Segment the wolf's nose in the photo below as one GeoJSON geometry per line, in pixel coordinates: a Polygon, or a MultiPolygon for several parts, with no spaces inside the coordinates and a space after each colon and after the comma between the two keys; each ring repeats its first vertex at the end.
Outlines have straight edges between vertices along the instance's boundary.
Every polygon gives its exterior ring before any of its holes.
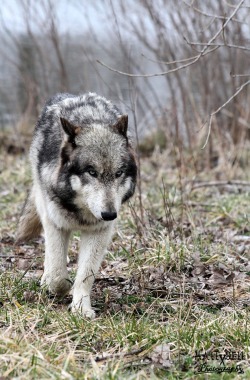
{"type": "Polygon", "coordinates": [[[102,212],[101,215],[103,220],[108,221],[115,220],[113,219],[117,218],[117,212],[102,212]]]}

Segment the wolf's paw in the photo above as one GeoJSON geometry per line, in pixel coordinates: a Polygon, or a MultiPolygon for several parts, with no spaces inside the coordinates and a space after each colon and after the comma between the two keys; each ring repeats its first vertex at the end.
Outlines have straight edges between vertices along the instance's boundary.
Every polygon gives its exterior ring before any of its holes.
{"type": "Polygon", "coordinates": [[[94,319],[96,315],[95,316],[95,312],[91,307],[87,307],[82,305],[78,306],[72,303],[70,307],[72,313],[81,315],[82,316],[89,319],[94,319]]]}
{"type": "Polygon", "coordinates": [[[85,317],[89,319],[94,319],[96,316],[96,314],[94,310],[92,309],[90,309],[82,308],[81,312],[82,312],[83,317],[85,317]]]}
{"type": "Polygon", "coordinates": [[[41,285],[43,286],[47,286],[50,293],[55,294],[59,296],[63,296],[67,294],[70,290],[72,286],[72,284],[68,277],[69,276],[59,277],[52,277],[52,276],[45,273],[44,273],[41,279],[41,285]]]}

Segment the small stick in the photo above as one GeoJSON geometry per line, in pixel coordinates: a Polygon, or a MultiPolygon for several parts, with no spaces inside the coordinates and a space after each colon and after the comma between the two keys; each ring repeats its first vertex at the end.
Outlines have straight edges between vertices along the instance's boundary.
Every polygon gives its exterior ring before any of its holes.
{"type": "Polygon", "coordinates": [[[193,183],[192,190],[203,187],[221,186],[227,186],[225,185],[234,186],[246,186],[250,187],[250,182],[246,181],[234,180],[231,180],[227,181],[218,181],[202,182],[194,184],[193,183]]]}
{"type": "Polygon", "coordinates": [[[117,353],[111,354],[104,356],[97,356],[95,357],[95,361],[98,362],[107,360],[119,357],[125,357],[135,355],[137,355],[143,352],[144,350],[144,348],[139,348],[141,349],[136,349],[126,353],[117,353]]]}

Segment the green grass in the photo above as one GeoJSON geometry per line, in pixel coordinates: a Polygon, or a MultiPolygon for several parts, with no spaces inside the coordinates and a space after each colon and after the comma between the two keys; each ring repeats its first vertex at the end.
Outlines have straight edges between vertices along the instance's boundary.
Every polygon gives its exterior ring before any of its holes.
{"type": "MultiPolygon", "coordinates": [[[[1,155],[0,198],[1,231],[0,236],[0,373],[1,379],[111,379],[115,380],[126,379],[245,379],[250,378],[249,363],[249,328],[250,272],[249,259],[250,243],[247,239],[250,233],[249,221],[250,209],[250,187],[245,187],[240,191],[232,191],[227,188],[211,187],[190,190],[188,181],[195,177],[192,169],[186,170],[181,190],[178,170],[172,164],[166,173],[166,167],[158,162],[167,162],[163,152],[162,157],[143,160],[142,178],[144,221],[143,229],[135,215],[140,216],[138,195],[133,199],[131,207],[125,205],[119,219],[118,232],[114,238],[93,288],[92,301],[98,317],[91,321],[69,312],[70,297],[59,300],[52,297],[38,284],[42,273],[44,244],[42,239],[17,247],[13,242],[16,223],[30,183],[30,173],[27,160],[20,156],[8,156],[6,161],[1,155]],[[241,365],[245,373],[220,373],[196,374],[197,364],[196,353],[222,353],[226,350],[244,353],[243,361],[226,360],[226,367],[241,365]]],[[[74,278],[76,267],[79,234],[75,232],[69,254],[71,261],[69,265],[70,275],[74,278]]],[[[196,174],[198,179],[213,180],[216,173],[212,171],[205,176],[203,172],[196,174]]],[[[219,361],[209,358],[208,365],[221,369],[219,361]]],[[[247,176],[240,171],[237,178],[247,180],[247,176]]]]}

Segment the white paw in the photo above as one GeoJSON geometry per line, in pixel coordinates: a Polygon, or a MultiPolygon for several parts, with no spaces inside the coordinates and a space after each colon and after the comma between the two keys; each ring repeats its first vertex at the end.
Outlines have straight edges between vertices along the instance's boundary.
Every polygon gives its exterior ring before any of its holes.
{"type": "Polygon", "coordinates": [[[94,319],[96,315],[94,310],[90,308],[89,310],[89,308],[85,308],[83,307],[79,309],[80,308],[77,308],[71,307],[71,311],[76,314],[78,313],[79,314],[83,317],[86,318],[90,319],[94,319]]]}
{"type": "Polygon", "coordinates": [[[61,296],[66,295],[70,290],[72,286],[72,284],[68,277],[68,275],[62,276],[53,276],[49,274],[44,273],[41,279],[41,285],[44,286],[44,285],[48,287],[49,292],[61,296]]]}
{"type": "Polygon", "coordinates": [[[82,312],[83,317],[85,317],[89,319],[94,319],[96,316],[96,314],[94,310],[92,309],[88,309],[82,308],[81,312],[82,312]]]}
{"type": "Polygon", "coordinates": [[[95,316],[95,311],[90,307],[92,306],[87,306],[82,303],[83,302],[78,302],[76,305],[73,301],[70,307],[72,313],[79,314],[84,317],[90,319],[94,319],[96,315],[95,316]]]}

